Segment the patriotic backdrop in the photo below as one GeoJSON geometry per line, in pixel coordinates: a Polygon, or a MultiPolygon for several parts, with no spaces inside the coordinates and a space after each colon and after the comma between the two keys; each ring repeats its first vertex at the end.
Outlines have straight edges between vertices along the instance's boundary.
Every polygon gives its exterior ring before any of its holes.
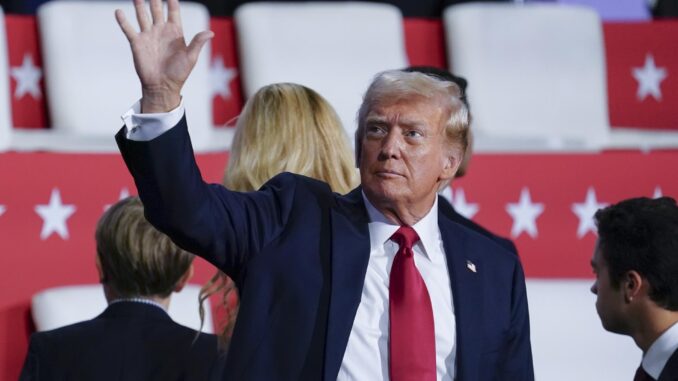
{"type": "MultiPolygon", "coordinates": [[[[669,195],[678,197],[678,151],[618,151],[599,154],[551,154],[475,155],[468,176],[454,183],[445,194],[460,212],[516,242],[529,278],[592,278],[588,262],[596,238],[591,216],[598,208],[628,197],[669,195]]],[[[3,153],[0,157],[0,265],[4,272],[0,280],[0,380],[16,380],[26,351],[28,336],[32,330],[29,307],[31,295],[42,289],[59,285],[97,282],[94,260],[94,225],[106,206],[136,190],[118,154],[100,154],[3,153]]],[[[610,120],[615,127],[678,129],[678,52],[675,48],[678,22],[605,24],[610,120]]],[[[24,16],[7,16],[13,121],[18,128],[47,128],[49,124],[35,19],[24,16]]],[[[214,123],[224,124],[236,116],[243,102],[239,82],[233,25],[230,19],[213,19],[211,28],[216,34],[212,48],[214,123]]],[[[410,19],[405,21],[407,47],[412,65],[446,66],[442,28],[439,21],[410,19]]],[[[205,178],[219,183],[228,153],[200,155],[199,162],[205,178]]],[[[214,271],[208,264],[199,261],[194,282],[203,283],[214,271]]]]}

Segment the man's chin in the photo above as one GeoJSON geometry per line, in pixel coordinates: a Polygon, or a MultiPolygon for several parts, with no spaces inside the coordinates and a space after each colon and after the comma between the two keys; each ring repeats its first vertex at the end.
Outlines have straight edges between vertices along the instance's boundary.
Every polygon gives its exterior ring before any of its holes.
{"type": "Polygon", "coordinates": [[[617,334],[626,335],[627,333],[626,331],[619,323],[601,319],[601,322],[604,329],[609,332],[617,334]]]}
{"type": "Polygon", "coordinates": [[[364,187],[365,193],[370,199],[374,198],[375,200],[384,201],[388,201],[395,200],[399,198],[402,187],[400,187],[395,184],[388,184],[393,181],[381,181],[377,184],[375,184],[370,187],[364,187]]]}

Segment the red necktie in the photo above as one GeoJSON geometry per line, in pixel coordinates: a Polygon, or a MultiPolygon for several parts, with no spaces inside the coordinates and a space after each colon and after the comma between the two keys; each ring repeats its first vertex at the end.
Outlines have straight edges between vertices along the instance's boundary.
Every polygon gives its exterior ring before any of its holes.
{"type": "Polygon", "coordinates": [[[412,247],[419,239],[417,234],[410,226],[401,226],[391,238],[399,245],[399,249],[395,256],[390,275],[389,298],[390,327],[389,338],[389,361],[390,381],[436,381],[436,358],[433,314],[430,298],[425,284],[415,265],[412,247]]]}
{"type": "Polygon", "coordinates": [[[656,381],[641,367],[643,366],[639,366],[636,372],[634,377],[634,381],[656,381]]]}

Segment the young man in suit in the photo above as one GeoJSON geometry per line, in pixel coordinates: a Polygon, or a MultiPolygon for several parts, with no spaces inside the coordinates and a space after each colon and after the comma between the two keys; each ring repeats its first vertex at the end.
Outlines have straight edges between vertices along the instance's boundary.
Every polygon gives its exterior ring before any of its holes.
{"type": "Polygon", "coordinates": [[[167,1],[168,17],[165,21],[161,0],[150,0],[150,17],[142,0],[135,0],[138,32],[119,10],[115,15],[131,46],[135,65],[142,87],[142,100],[123,116],[125,124],[116,137],[125,162],[134,177],[150,221],[184,248],[207,259],[233,278],[240,291],[241,303],[226,362],[226,380],[439,380],[450,381],[533,380],[533,375],[524,274],[517,256],[488,238],[453,221],[439,204],[437,191],[454,177],[467,144],[468,114],[457,85],[422,74],[392,71],[379,74],[370,86],[359,112],[355,151],[362,185],[345,196],[332,193],[326,183],[291,174],[279,174],[256,192],[240,193],[203,182],[193,154],[181,99],[181,89],[211,32],[200,32],[187,46],[183,40],[178,0],[167,1]]]}
{"type": "Polygon", "coordinates": [[[97,249],[96,264],[108,304],[106,310],[94,319],[49,331],[36,333],[31,336],[27,357],[20,377],[20,381],[63,380],[207,380],[212,367],[216,365],[218,350],[216,336],[195,331],[172,321],[167,313],[172,293],[182,290],[192,274],[193,255],[179,248],[146,221],[142,204],[138,198],[132,197],[119,202],[107,210],[99,221],[95,234],[97,249]]]}
{"type": "Polygon", "coordinates": [[[597,296],[596,308],[605,329],[612,332],[631,336],[643,353],[642,363],[636,372],[635,381],[657,380],[662,381],[678,381],[678,298],[678,207],[673,199],[664,197],[659,199],[637,198],[626,200],[598,211],[595,216],[599,236],[591,263],[597,279],[590,290],[597,296]]]}

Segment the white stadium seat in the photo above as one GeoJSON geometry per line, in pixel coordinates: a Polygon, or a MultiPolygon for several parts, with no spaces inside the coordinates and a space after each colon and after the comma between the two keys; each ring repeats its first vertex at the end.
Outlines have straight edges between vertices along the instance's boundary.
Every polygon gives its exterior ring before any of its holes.
{"type": "MultiPolygon", "coordinates": [[[[473,127],[480,147],[483,138],[506,139],[542,141],[535,148],[556,148],[569,145],[596,148],[607,141],[608,125],[603,37],[599,18],[594,11],[583,7],[570,7],[554,4],[475,3],[452,6],[444,10],[444,24],[447,43],[448,61],[453,72],[469,80],[468,95],[474,117],[473,127]]],[[[519,149],[530,149],[532,143],[519,149]]]]}
{"type": "Polygon", "coordinates": [[[608,117],[605,52],[601,20],[592,8],[550,3],[532,4],[496,3],[470,3],[451,6],[444,10],[443,16],[450,69],[456,74],[463,76],[469,80],[468,95],[474,117],[475,142],[477,151],[513,151],[596,150],[612,148],[639,148],[643,149],[678,147],[678,133],[659,132],[612,131],[608,117]]]}
{"type": "Polygon", "coordinates": [[[2,9],[0,6],[0,110],[4,110],[0,114],[0,152],[1,152],[9,148],[12,128],[11,112],[9,73],[9,62],[7,46],[7,39],[4,18],[4,14],[2,9]]]}
{"type": "MultiPolygon", "coordinates": [[[[46,289],[34,295],[32,299],[32,315],[37,331],[44,331],[53,329],[94,318],[104,311],[107,305],[102,286],[98,284],[88,284],[84,285],[65,286],[46,289]]],[[[172,294],[168,313],[173,320],[178,323],[196,330],[200,330],[200,320],[198,310],[198,299],[200,286],[190,284],[185,286],[181,292],[172,294]]],[[[202,332],[210,333],[214,332],[210,303],[208,299],[204,303],[205,311],[204,324],[202,328],[202,332]]]]}
{"type": "Polygon", "coordinates": [[[240,51],[240,65],[243,87],[246,96],[250,96],[263,86],[279,82],[295,82],[309,87],[324,96],[336,110],[351,139],[356,128],[356,116],[363,95],[376,73],[386,70],[403,68],[408,65],[405,48],[402,13],[393,5],[362,2],[299,2],[295,3],[247,3],[237,9],[234,16],[240,51]]]}
{"type": "MultiPolygon", "coordinates": [[[[130,46],[114,18],[114,9],[123,9],[130,23],[137,24],[132,1],[54,1],[46,3],[39,8],[37,16],[43,57],[48,108],[52,125],[51,131],[30,131],[18,133],[15,149],[20,150],[42,149],[69,151],[116,151],[116,146],[112,137],[122,124],[120,117],[141,95],[140,85],[134,69],[130,46]]],[[[198,151],[227,148],[228,144],[226,137],[216,137],[212,119],[212,100],[209,82],[209,44],[204,49],[182,92],[194,148],[198,151]]],[[[190,41],[196,33],[209,29],[209,15],[205,5],[187,2],[182,4],[182,20],[186,41],[190,41]]]]}
{"type": "Polygon", "coordinates": [[[590,291],[593,280],[558,279],[528,279],[526,283],[530,316],[532,348],[536,380],[555,381],[587,380],[607,381],[630,380],[640,362],[642,354],[630,337],[614,334],[604,330],[595,310],[595,297],[590,291]]]}

